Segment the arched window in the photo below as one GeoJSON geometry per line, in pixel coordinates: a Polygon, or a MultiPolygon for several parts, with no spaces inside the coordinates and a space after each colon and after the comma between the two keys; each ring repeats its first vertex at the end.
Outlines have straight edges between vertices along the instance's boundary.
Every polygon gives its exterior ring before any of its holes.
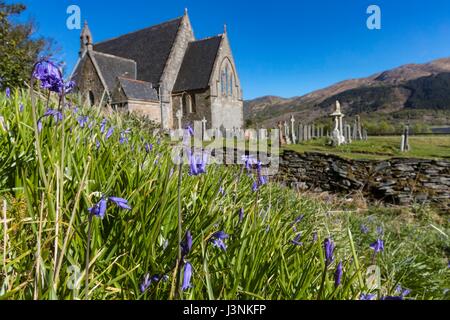
{"type": "Polygon", "coordinates": [[[89,94],[89,99],[90,105],[91,107],[95,105],[95,98],[94,94],[90,89],[89,94]]]}
{"type": "Polygon", "coordinates": [[[233,70],[229,61],[227,59],[223,64],[221,69],[220,78],[220,83],[221,95],[225,97],[233,97],[234,90],[233,86],[235,85],[235,78],[233,70]]]}

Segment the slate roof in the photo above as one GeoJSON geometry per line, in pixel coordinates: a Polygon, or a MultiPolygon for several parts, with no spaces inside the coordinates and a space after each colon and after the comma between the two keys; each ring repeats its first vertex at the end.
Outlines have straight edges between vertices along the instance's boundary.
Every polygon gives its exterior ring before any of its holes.
{"type": "Polygon", "coordinates": [[[177,35],[182,17],[157,25],[133,32],[119,37],[94,44],[94,50],[100,52],[106,53],[134,60],[137,64],[137,79],[156,84],[158,84],[162,75],[165,66],[177,35]]]}
{"type": "Polygon", "coordinates": [[[209,81],[221,42],[223,36],[218,36],[192,42],[189,43],[187,50],[176,81],[173,91],[177,92],[201,89],[204,89],[208,87],[209,81]]]}
{"type": "Polygon", "coordinates": [[[129,78],[136,79],[136,63],[135,61],[111,55],[93,51],[90,51],[97,65],[100,70],[99,71],[105,82],[108,88],[108,92],[112,92],[116,84],[117,77],[125,77],[129,78]]]}
{"type": "Polygon", "coordinates": [[[128,99],[135,100],[158,101],[158,94],[156,90],[151,83],[137,80],[124,78],[122,77],[118,77],[118,82],[128,99]]]}

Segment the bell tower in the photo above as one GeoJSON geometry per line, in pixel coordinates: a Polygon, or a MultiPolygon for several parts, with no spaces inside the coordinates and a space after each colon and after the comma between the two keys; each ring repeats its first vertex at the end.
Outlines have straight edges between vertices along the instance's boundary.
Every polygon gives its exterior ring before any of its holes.
{"type": "Polygon", "coordinates": [[[83,53],[87,50],[92,50],[93,48],[93,41],[91,32],[88,25],[87,21],[85,21],[84,26],[81,33],[80,38],[80,49],[79,53],[80,57],[81,57],[83,53]]]}

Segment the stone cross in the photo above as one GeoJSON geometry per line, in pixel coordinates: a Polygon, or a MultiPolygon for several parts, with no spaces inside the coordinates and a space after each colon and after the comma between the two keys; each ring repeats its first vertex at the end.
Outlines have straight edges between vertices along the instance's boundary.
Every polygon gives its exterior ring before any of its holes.
{"type": "Polygon", "coordinates": [[[182,111],[180,108],[176,113],[176,117],[178,120],[178,129],[182,129],[182,118],[183,116],[182,111]]]}
{"type": "Polygon", "coordinates": [[[343,119],[344,115],[342,114],[339,101],[336,101],[336,109],[330,116],[334,117],[335,124],[335,128],[332,132],[332,138],[333,144],[334,146],[338,146],[346,142],[344,135],[343,137],[343,119]]]}
{"type": "Polygon", "coordinates": [[[294,145],[297,141],[297,138],[295,132],[295,119],[293,115],[292,115],[290,120],[291,122],[291,140],[294,145]]]}

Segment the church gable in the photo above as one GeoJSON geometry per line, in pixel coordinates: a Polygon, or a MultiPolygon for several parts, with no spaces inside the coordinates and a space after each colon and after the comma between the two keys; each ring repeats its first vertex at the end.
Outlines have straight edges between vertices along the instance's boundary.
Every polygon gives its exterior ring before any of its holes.
{"type": "Polygon", "coordinates": [[[174,87],[174,92],[200,90],[208,88],[210,79],[222,39],[221,35],[214,37],[196,41],[189,43],[183,62],[174,87]]]}
{"type": "Polygon", "coordinates": [[[177,35],[182,17],[167,22],[131,33],[109,40],[94,44],[93,50],[133,60],[137,63],[137,79],[153,83],[159,83],[177,35]]]}
{"type": "Polygon", "coordinates": [[[211,87],[211,95],[225,99],[237,100],[242,101],[242,92],[240,82],[228,38],[226,31],[222,36],[222,39],[218,54],[215,61],[213,71],[210,78],[209,83],[211,87]]]}

